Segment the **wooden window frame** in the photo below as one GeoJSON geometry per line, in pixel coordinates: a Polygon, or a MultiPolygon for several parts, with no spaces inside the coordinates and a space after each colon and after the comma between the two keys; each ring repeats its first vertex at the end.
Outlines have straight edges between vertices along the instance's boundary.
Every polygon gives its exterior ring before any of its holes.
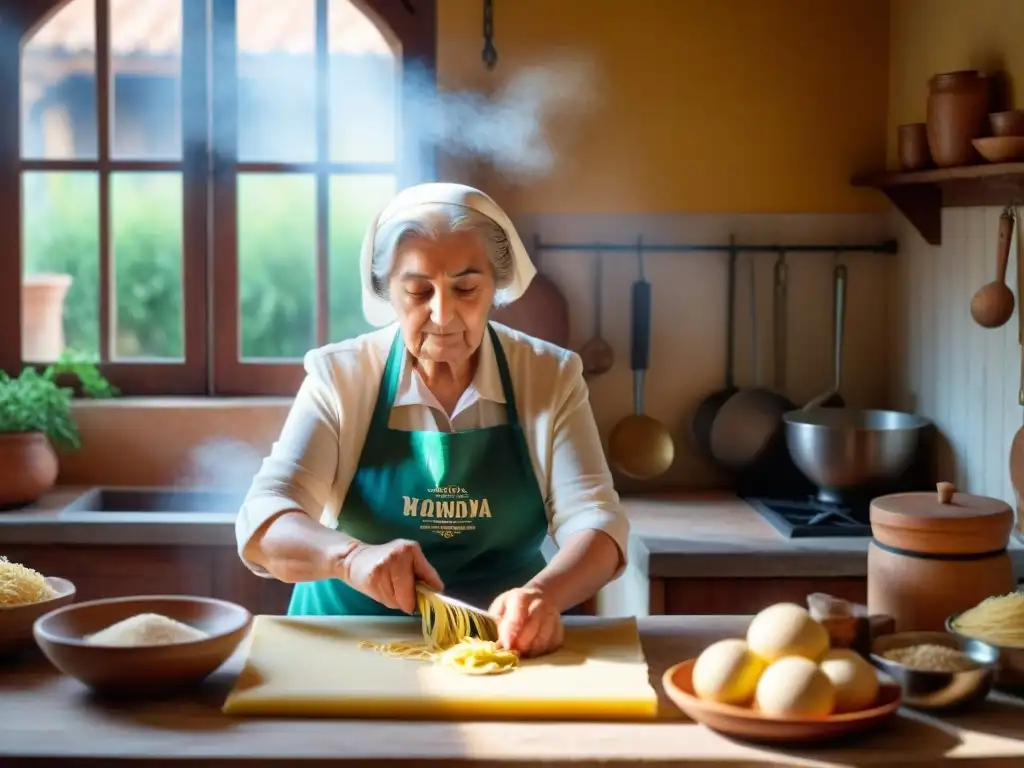
{"type": "MultiPolygon", "coordinates": [[[[433,75],[436,63],[436,0],[352,0],[402,54],[397,161],[386,164],[331,163],[327,155],[328,85],[324,65],[327,55],[327,0],[316,0],[318,157],[310,164],[237,162],[237,81],[235,40],[224,36],[211,39],[210,24],[228,21],[233,26],[235,3],[182,0],[183,22],[181,88],[182,136],[206,135],[207,141],[185,143],[181,161],[123,161],[110,158],[109,26],[104,2],[97,5],[96,61],[98,152],[97,160],[23,160],[20,153],[21,109],[0,110],[0,247],[0,369],[16,376],[23,366],[21,346],[22,173],[35,170],[97,170],[100,181],[99,273],[107,274],[111,256],[109,222],[109,173],[121,171],[177,171],[183,179],[183,279],[184,361],[109,361],[110,327],[109,279],[99,285],[101,370],[126,395],[217,395],[240,396],[294,395],[303,377],[301,361],[245,361],[240,354],[237,236],[237,176],[246,172],[308,172],[317,179],[317,344],[328,342],[328,180],[336,173],[396,172],[400,186],[427,179],[413,175],[415,167],[433,178],[435,157],[417,143],[415,101],[409,98],[413,84],[404,74],[418,67],[433,75]],[[210,104],[221,105],[213,116],[210,104]]],[[[20,106],[21,44],[68,0],[0,0],[0,101],[20,106]]]]}

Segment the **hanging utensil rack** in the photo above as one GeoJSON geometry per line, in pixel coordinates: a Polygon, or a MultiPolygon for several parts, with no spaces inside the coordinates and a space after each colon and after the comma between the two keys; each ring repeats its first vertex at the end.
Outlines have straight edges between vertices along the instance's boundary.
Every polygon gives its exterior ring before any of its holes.
{"type": "MultiPolygon", "coordinates": [[[[834,253],[839,250],[846,254],[853,253],[873,253],[894,254],[898,252],[898,241],[894,239],[875,243],[859,244],[781,244],[777,243],[765,244],[688,244],[684,243],[662,244],[654,244],[644,241],[642,247],[644,253],[673,252],[710,252],[729,253],[733,248],[735,252],[756,253],[777,253],[784,250],[787,254],[802,253],[834,253]]],[[[617,244],[594,242],[559,242],[545,241],[538,235],[534,235],[534,251],[586,251],[636,253],[639,237],[628,243],[617,244]]]]}

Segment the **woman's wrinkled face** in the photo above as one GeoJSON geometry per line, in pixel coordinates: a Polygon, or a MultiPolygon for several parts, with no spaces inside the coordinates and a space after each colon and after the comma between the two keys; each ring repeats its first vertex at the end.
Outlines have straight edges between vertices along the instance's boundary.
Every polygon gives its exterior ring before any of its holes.
{"type": "Polygon", "coordinates": [[[417,359],[458,365],[475,353],[482,341],[495,293],[493,272],[480,238],[472,231],[447,234],[436,240],[413,238],[403,242],[397,255],[389,284],[390,300],[396,312],[405,344],[417,359]]]}

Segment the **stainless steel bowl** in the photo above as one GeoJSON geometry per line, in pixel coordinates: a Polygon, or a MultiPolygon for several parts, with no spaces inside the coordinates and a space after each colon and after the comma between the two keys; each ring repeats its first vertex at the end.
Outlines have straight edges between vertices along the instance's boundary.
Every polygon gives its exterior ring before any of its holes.
{"type": "Polygon", "coordinates": [[[1009,689],[1018,692],[1024,690],[1024,647],[1002,646],[991,642],[969,637],[956,630],[953,625],[960,613],[950,616],[946,621],[946,628],[948,633],[962,642],[979,643],[994,648],[998,655],[999,663],[995,681],[997,687],[1009,689]]]}
{"type": "Polygon", "coordinates": [[[906,705],[921,709],[945,709],[957,707],[967,707],[981,703],[991,691],[998,666],[999,650],[987,643],[942,632],[905,632],[879,637],[872,644],[871,660],[880,669],[895,680],[902,688],[903,700],[906,705]],[[961,672],[938,672],[915,670],[884,658],[882,654],[887,651],[919,644],[935,644],[958,649],[967,655],[979,666],[975,669],[961,672]]]}
{"type": "Polygon", "coordinates": [[[845,493],[896,479],[907,469],[914,459],[923,429],[930,423],[918,415],[894,411],[841,408],[816,408],[786,412],[783,417],[789,453],[794,463],[807,478],[819,488],[819,498],[824,501],[837,501],[845,493]]]}

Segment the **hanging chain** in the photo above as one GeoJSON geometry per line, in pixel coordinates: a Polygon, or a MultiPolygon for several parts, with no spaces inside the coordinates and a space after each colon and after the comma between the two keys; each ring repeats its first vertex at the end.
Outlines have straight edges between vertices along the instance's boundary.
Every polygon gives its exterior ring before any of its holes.
{"type": "Polygon", "coordinates": [[[483,61],[488,70],[493,70],[496,65],[498,57],[497,51],[493,42],[493,0],[483,0],[483,26],[484,46],[482,54],[483,61]]]}

